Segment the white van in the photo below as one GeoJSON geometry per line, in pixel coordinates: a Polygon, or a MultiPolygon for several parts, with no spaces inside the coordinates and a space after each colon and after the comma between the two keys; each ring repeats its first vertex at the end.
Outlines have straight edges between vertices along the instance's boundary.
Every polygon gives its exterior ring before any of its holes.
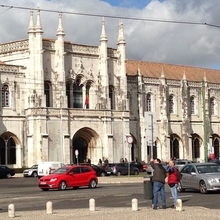
{"type": "Polygon", "coordinates": [[[43,176],[51,174],[53,171],[63,166],[65,166],[65,164],[61,162],[40,162],[38,165],[38,176],[39,178],[43,176]]]}

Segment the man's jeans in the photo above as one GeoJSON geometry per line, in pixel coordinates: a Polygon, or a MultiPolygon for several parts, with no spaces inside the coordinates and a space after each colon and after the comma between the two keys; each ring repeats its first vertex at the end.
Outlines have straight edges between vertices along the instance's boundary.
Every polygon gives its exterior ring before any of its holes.
{"type": "Polygon", "coordinates": [[[164,183],[158,182],[153,182],[153,202],[154,208],[156,208],[158,204],[158,192],[160,191],[161,200],[162,202],[162,206],[166,207],[164,206],[166,206],[166,202],[165,191],[164,183]]]}
{"type": "Polygon", "coordinates": [[[178,198],[177,192],[177,188],[178,184],[176,184],[172,187],[171,188],[171,193],[174,200],[173,204],[174,206],[175,208],[176,206],[176,202],[178,198]]]}

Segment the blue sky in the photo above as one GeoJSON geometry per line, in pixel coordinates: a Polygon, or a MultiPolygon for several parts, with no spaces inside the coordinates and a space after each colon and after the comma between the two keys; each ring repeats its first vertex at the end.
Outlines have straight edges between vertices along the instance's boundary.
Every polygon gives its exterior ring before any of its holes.
{"type": "MultiPolygon", "coordinates": [[[[96,46],[100,45],[100,37],[102,21],[103,16],[105,19],[105,24],[108,41],[108,47],[117,48],[118,28],[119,21],[122,20],[126,44],[126,58],[132,60],[141,60],[151,62],[167,63],[171,64],[220,69],[220,28],[203,25],[189,25],[177,23],[163,22],[157,22],[154,20],[167,21],[187,21],[197,23],[206,23],[220,26],[219,0],[133,0],[38,0],[21,0],[17,1],[13,0],[1,0],[1,5],[16,6],[22,6],[28,9],[24,10],[13,8],[0,7],[0,24],[1,28],[0,43],[23,39],[27,39],[28,35],[29,18],[30,12],[29,8],[37,8],[41,9],[41,20],[43,28],[43,37],[46,38],[56,39],[56,35],[58,20],[58,11],[63,11],[63,23],[65,34],[65,40],[75,43],[80,44],[92,45],[96,46]],[[49,13],[42,10],[47,9],[54,10],[54,13],[49,13]],[[86,14],[100,15],[98,16],[86,16],[86,14]],[[133,19],[134,17],[142,19],[133,19]]],[[[36,10],[34,16],[34,22],[36,22],[36,10]]]]}
{"type": "MultiPolygon", "coordinates": [[[[142,9],[152,1],[150,0],[102,0],[100,1],[108,2],[110,5],[115,6],[129,8],[135,8],[142,9]]],[[[162,2],[165,0],[159,0],[158,1],[162,2]]]]}

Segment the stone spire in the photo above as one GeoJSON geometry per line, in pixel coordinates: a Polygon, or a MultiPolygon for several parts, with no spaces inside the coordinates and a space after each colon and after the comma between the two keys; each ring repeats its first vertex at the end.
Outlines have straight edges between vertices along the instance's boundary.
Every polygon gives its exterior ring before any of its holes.
{"type": "Polygon", "coordinates": [[[183,77],[183,78],[181,79],[186,80],[186,77],[185,70],[184,68],[183,77]]]}
{"type": "Polygon", "coordinates": [[[33,18],[33,10],[31,10],[30,13],[30,21],[28,31],[28,33],[32,33],[36,31],[35,30],[33,18]]]}
{"type": "Polygon", "coordinates": [[[204,74],[203,79],[205,83],[207,80],[206,76],[206,72],[204,70],[204,74]]]}
{"type": "Polygon", "coordinates": [[[125,40],[123,29],[123,23],[121,20],[119,23],[119,31],[118,40],[118,44],[125,44],[126,43],[125,40]]]}
{"type": "Polygon", "coordinates": [[[162,66],[161,77],[161,78],[165,78],[164,72],[164,68],[162,66]]]}
{"type": "Polygon", "coordinates": [[[107,37],[105,29],[105,21],[103,17],[102,20],[102,29],[100,39],[100,41],[107,41],[107,37]]]}
{"type": "Polygon", "coordinates": [[[60,11],[59,16],[59,20],[57,32],[57,35],[65,35],[64,30],[62,23],[62,14],[60,11]]]}
{"type": "Polygon", "coordinates": [[[41,32],[42,33],[43,32],[42,27],[40,16],[40,10],[38,10],[37,15],[37,20],[35,30],[36,28],[36,32],[41,32]]]}
{"type": "Polygon", "coordinates": [[[138,76],[141,76],[140,65],[140,61],[138,64],[138,71],[137,69],[138,76]]]}

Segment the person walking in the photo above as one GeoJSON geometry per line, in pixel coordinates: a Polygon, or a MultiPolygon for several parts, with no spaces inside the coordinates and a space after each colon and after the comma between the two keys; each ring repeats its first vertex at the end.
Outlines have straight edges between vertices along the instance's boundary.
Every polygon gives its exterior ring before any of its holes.
{"type": "Polygon", "coordinates": [[[166,205],[165,188],[165,183],[166,173],[167,173],[165,168],[162,166],[161,161],[161,160],[157,158],[158,159],[154,159],[156,160],[151,159],[150,164],[154,170],[152,179],[153,183],[153,209],[156,210],[157,210],[158,202],[158,192],[160,192],[160,195],[162,203],[162,208],[165,209],[166,209],[166,205]]]}
{"type": "Polygon", "coordinates": [[[176,202],[178,198],[177,192],[178,180],[178,172],[179,172],[177,168],[176,169],[174,160],[170,160],[168,166],[167,165],[168,179],[168,185],[170,186],[171,192],[173,199],[173,206],[172,204],[171,208],[175,208],[176,206],[176,202]]]}

